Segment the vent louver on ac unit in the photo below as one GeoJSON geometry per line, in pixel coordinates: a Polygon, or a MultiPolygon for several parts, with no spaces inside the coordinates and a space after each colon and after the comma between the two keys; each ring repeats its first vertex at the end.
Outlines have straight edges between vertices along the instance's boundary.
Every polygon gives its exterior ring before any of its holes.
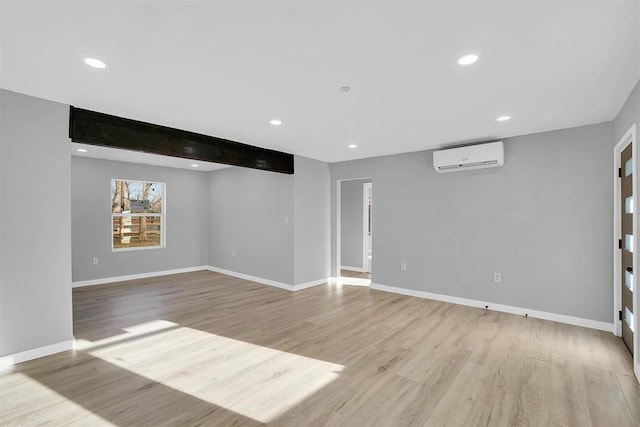
{"type": "Polygon", "coordinates": [[[442,173],[463,170],[497,167],[503,166],[504,162],[504,150],[502,141],[489,143],[436,151],[433,154],[433,161],[435,170],[442,173]]]}

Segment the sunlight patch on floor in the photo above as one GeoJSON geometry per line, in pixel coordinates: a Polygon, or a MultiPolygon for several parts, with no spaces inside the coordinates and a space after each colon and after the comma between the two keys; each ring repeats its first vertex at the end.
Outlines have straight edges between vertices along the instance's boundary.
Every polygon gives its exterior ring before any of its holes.
{"type": "Polygon", "coordinates": [[[156,320],[129,327],[121,329],[126,332],[125,333],[94,341],[90,341],[83,339],[77,339],[74,348],[76,350],[86,350],[102,346],[105,346],[147,334],[155,333],[159,331],[177,327],[179,326],[175,323],[163,320],[156,320]]]}
{"type": "Polygon", "coordinates": [[[0,425],[51,425],[52,416],[54,412],[57,425],[85,425],[89,426],[108,425],[113,425],[85,408],[61,395],[26,375],[17,372],[0,377],[0,425]],[[7,418],[6,414],[11,414],[11,418],[7,418]]]}
{"type": "Polygon", "coordinates": [[[149,325],[130,328],[125,341],[118,342],[112,340],[110,345],[91,348],[91,344],[85,344],[89,354],[129,371],[218,406],[261,422],[269,422],[333,381],[343,369],[342,365],[306,357],[221,336],[163,321],[149,325]],[[152,334],[148,334],[148,328],[161,327],[152,334]],[[137,337],[133,333],[143,334],[137,337]]]}

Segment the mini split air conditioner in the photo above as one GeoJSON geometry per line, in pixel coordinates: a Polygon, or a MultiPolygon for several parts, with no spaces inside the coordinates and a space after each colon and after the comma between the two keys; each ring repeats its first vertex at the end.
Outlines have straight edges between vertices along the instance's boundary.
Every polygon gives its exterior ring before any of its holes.
{"type": "Polygon", "coordinates": [[[435,170],[440,173],[475,169],[497,167],[502,167],[504,163],[504,150],[502,141],[488,143],[468,146],[458,148],[448,149],[433,152],[433,162],[435,170]]]}

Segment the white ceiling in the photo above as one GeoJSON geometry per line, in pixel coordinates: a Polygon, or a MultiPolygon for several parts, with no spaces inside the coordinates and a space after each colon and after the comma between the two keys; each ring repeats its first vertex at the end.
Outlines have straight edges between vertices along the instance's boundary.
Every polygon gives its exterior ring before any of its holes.
{"type": "Polygon", "coordinates": [[[0,0],[0,38],[3,42],[0,87],[97,111],[207,134],[331,162],[425,149],[456,143],[497,138],[612,120],[640,77],[640,16],[638,0],[428,0],[421,1],[339,0],[57,0],[0,0]],[[479,62],[466,68],[456,64],[457,57],[470,52],[480,54],[479,62]],[[109,64],[105,70],[90,69],[81,61],[86,57],[97,57],[109,64]],[[505,113],[514,116],[509,122],[497,123],[495,118],[505,113]],[[273,117],[285,122],[278,128],[268,124],[273,117]],[[340,86],[351,86],[350,93],[339,92],[340,86]],[[355,151],[346,148],[351,142],[360,145],[355,151]]]}
{"type": "Polygon", "coordinates": [[[150,165],[175,168],[186,169],[196,171],[208,172],[232,166],[217,163],[198,161],[189,159],[165,156],[135,151],[131,151],[91,145],[75,143],[70,144],[71,155],[81,157],[86,157],[150,165]]]}

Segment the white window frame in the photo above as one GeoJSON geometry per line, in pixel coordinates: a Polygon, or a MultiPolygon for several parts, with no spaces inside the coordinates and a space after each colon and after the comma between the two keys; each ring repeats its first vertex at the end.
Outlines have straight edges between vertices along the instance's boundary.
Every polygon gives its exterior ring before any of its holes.
{"type": "Polygon", "coordinates": [[[110,217],[110,232],[111,248],[112,252],[120,252],[144,250],[161,249],[166,248],[166,183],[153,180],[130,179],[122,178],[112,178],[110,182],[110,187],[109,194],[111,194],[111,186],[114,181],[145,182],[149,182],[160,185],[162,189],[162,194],[161,213],[139,213],[133,214],[115,213],[111,212],[110,217]],[[140,217],[160,217],[161,226],[160,229],[160,245],[156,246],[147,246],[124,248],[114,248],[113,229],[113,223],[114,217],[123,217],[121,216],[140,217]]]}

